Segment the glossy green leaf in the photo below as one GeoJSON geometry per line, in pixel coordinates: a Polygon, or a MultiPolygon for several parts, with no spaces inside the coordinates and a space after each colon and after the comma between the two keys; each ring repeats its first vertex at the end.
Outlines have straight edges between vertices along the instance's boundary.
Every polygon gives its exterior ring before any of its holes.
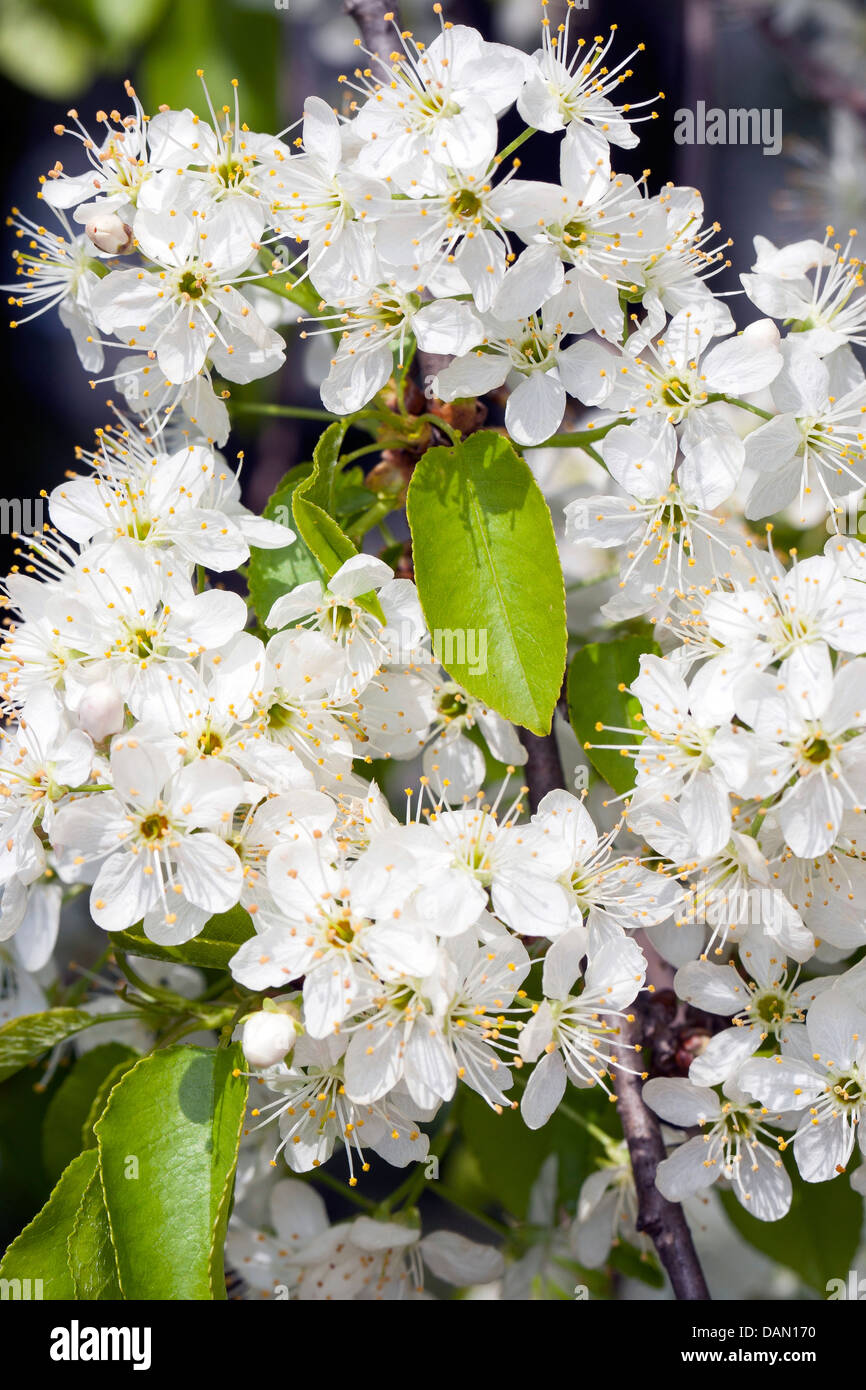
{"type": "Polygon", "coordinates": [[[237,907],[225,913],[210,918],[198,936],[180,946],[163,946],[153,942],[146,936],[140,924],[119,933],[111,933],[111,940],[117,949],[157,960],[172,961],[225,972],[240,945],[254,934],[251,919],[244,909],[237,907]]]}
{"type": "Polygon", "coordinates": [[[294,522],[305,543],[321,565],[326,577],[330,578],[343,563],[357,553],[356,548],[329,513],[329,508],[333,506],[334,479],[340,450],[347,428],[347,421],[336,421],[323,432],[315,448],[313,469],[308,478],[298,486],[293,495],[292,507],[294,522]]]}
{"type": "Polygon", "coordinates": [[[44,1207],[8,1248],[0,1266],[0,1279],[41,1280],[41,1296],[46,1299],[62,1300],[75,1298],[75,1287],[68,1259],[68,1244],[86,1189],[96,1170],[97,1158],[94,1151],[78,1154],[64,1171],[44,1207]]]}
{"type": "Polygon", "coordinates": [[[55,1008],[38,1014],[26,1015],[10,1020],[0,1028],[0,1081],[4,1080],[22,1067],[33,1061],[60,1042],[80,1031],[97,1023],[99,1019],[83,1011],[70,1008],[55,1008]]]}
{"type": "Polygon", "coordinates": [[[617,729],[632,728],[640,734],[641,726],[634,717],[640,713],[640,703],[626,688],[638,676],[640,657],[647,652],[659,653],[659,649],[649,636],[635,635],[587,645],[578,650],[570,663],[567,687],[569,716],[573,728],[582,746],[591,745],[585,749],[592,764],[618,795],[634,787],[635,772],[633,759],[616,750],[593,746],[600,743],[637,746],[640,740],[618,732],[607,732],[596,727],[599,723],[617,729]]]}
{"type": "Polygon", "coordinates": [[[232,1070],[243,1064],[239,1047],[208,1049],[180,1045],[155,1052],[137,1063],[112,1091],[106,1110],[95,1126],[105,1201],[123,1294],[126,1299],[204,1300],[224,1298],[223,1245],[246,1101],[247,1082],[232,1070]]]}
{"type": "Polygon", "coordinates": [[[67,1244],[68,1262],[75,1290],[75,1298],[79,1300],[116,1300],[122,1298],[117,1269],[116,1257],[103,1196],[99,1170],[97,1165],[85,1190],[67,1244]]]}
{"type": "Polygon", "coordinates": [[[408,491],[407,511],[412,532],[415,573],[419,596],[437,654],[454,679],[505,717],[541,735],[549,731],[562,682],[567,644],[564,586],[549,509],[529,467],[505,437],[488,430],[472,435],[460,445],[428,449],[416,467],[408,491]]]}
{"type": "MultiPolygon", "coordinates": [[[[326,578],[330,578],[346,561],[359,552],[331,514],[334,510],[340,451],[349,423],[342,420],[333,423],[324,431],[315,448],[313,470],[308,479],[298,485],[293,494],[292,507],[293,518],[300,536],[321,566],[326,578]]],[[[357,602],[384,623],[385,616],[375,594],[366,594],[358,597],[357,602]]]]}
{"type": "Polygon", "coordinates": [[[133,1049],[118,1043],[108,1043],[89,1050],[76,1062],[55,1093],[47,1110],[42,1129],[42,1150],[44,1166],[51,1179],[55,1180],[82,1148],[82,1129],[94,1100],[106,1078],[122,1063],[130,1064],[138,1055],[133,1049]]]}
{"type": "Polygon", "coordinates": [[[247,572],[247,580],[250,598],[260,622],[264,626],[271,609],[278,598],[303,583],[321,578],[321,569],[308,547],[293,525],[292,505],[294,490],[311,475],[312,466],[304,463],[288,471],[266,504],[263,515],[270,520],[275,520],[295,530],[295,540],[283,549],[268,550],[252,547],[247,572]]]}
{"type": "Polygon", "coordinates": [[[334,508],[337,481],[340,473],[339,463],[340,453],[348,427],[348,420],[339,420],[328,426],[321,435],[314,450],[314,466],[308,482],[303,488],[304,497],[332,516],[334,508]]]}
{"type": "Polygon", "coordinates": [[[97,1140],[94,1131],[95,1126],[105,1109],[112,1091],[122,1078],[139,1061],[139,1053],[131,1053],[128,1059],[117,1063],[105,1077],[94,1095],[81,1129],[80,1139],[82,1149],[97,1148],[97,1140]]]}

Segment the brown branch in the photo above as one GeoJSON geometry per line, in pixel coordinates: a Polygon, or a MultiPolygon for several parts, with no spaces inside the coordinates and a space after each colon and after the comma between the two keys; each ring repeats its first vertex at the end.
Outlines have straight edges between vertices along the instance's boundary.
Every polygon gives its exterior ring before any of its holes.
{"type": "Polygon", "coordinates": [[[563,786],[563,775],[554,731],[544,736],[537,736],[522,728],[519,735],[522,743],[527,752],[527,760],[525,766],[525,780],[529,790],[529,803],[531,812],[535,814],[541,801],[548,792],[563,786]]]}
{"type": "Polygon", "coordinates": [[[393,23],[400,29],[400,19],[397,5],[388,5],[387,0],[345,0],[344,9],[348,16],[354,20],[359,30],[363,46],[372,54],[376,55],[383,64],[387,64],[389,56],[394,48],[395,36],[393,23]],[[386,14],[391,14],[393,22],[385,19],[386,14]]]}
{"type": "MultiPolygon", "coordinates": [[[[630,1155],[638,1201],[637,1228],[650,1236],[678,1300],[709,1301],[710,1296],[681,1204],[668,1202],[655,1185],[657,1165],[667,1156],[658,1121],[642,1101],[642,1081],[640,1075],[620,1069],[616,1072],[617,1107],[630,1155]]],[[[635,1041],[631,1024],[623,1023],[621,1043],[626,1051],[633,1051],[635,1041]]]]}

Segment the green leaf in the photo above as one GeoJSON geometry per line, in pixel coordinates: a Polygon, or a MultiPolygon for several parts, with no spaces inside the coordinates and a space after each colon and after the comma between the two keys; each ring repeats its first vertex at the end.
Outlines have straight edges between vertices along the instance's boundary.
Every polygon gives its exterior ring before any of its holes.
{"type": "MultiPolygon", "coordinates": [[[[647,652],[659,653],[660,649],[648,636],[636,635],[584,646],[573,657],[569,670],[567,688],[569,716],[573,728],[582,746],[607,740],[615,744],[638,745],[639,739],[630,740],[626,734],[601,732],[596,727],[599,723],[617,728],[633,728],[640,734],[643,728],[634,717],[640,713],[640,702],[625,689],[638,676],[640,657],[647,652]]],[[[586,750],[591,763],[617,794],[628,792],[635,784],[634,760],[617,751],[591,746],[586,750]]]]}
{"type": "Polygon", "coordinates": [[[131,1048],[118,1043],[108,1043],[94,1048],[83,1055],[64,1079],[53,1097],[46,1113],[42,1131],[42,1153],[45,1170],[54,1181],[82,1148],[82,1130],[95,1096],[108,1075],[112,1073],[118,1065],[136,1058],[138,1054],[131,1048]]]}
{"type": "Polygon", "coordinates": [[[96,1170],[97,1156],[91,1151],[78,1155],[65,1170],[44,1207],[8,1248],[0,1266],[0,1279],[38,1279],[42,1281],[42,1297],[51,1300],[74,1299],[75,1287],[68,1260],[67,1246],[86,1189],[96,1170]]]}
{"type": "Polygon", "coordinates": [[[337,522],[320,507],[305,496],[303,490],[304,484],[295,490],[292,506],[293,517],[298,530],[304,541],[321,565],[327,578],[331,577],[345,561],[358,553],[356,548],[342,530],[337,522]]]}
{"type": "MultiPolygon", "coordinates": [[[[343,563],[357,554],[358,550],[331,514],[334,510],[336,485],[339,473],[339,454],[350,421],[342,420],[333,422],[322,434],[315,448],[313,471],[307,480],[299,484],[293,495],[292,504],[293,519],[304,542],[322,567],[326,578],[330,579],[343,563]]],[[[358,596],[356,601],[385,624],[386,618],[374,593],[358,596]]]]}
{"type": "Polygon", "coordinates": [[[303,489],[303,496],[329,514],[333,516],[336,487],[340,472],[339,463],[340,453],[349,424],[348,420],[338,420],[327,427],[318,440],[314,450],[313,471],[307,484],[303,489]]]}
{"type": "Polygon", "coordinates": [[[164,1049],[140,1060],[114,1089],[96,1129],[104,1195],[124,1298],[151,1300],[204,1300],[224,1298],[223,1245],[246,1101],[247,1081],[232,1071],[242,1064],[240,1047],[207,1049],[181,1045],[164,1049]]]}
{"type": "Polygon", "coordinates": [[[67,1245],[68,1261],[73,1280],[76,1300],[118,1300],[123,1297],[118,1278],[116,1258],[106,1211],[98,1166],[96,1166],[84,1193],[67,1245]]]}
{"type": "Polygon", "coordinates": [[[439,657],[455,680],[506,718],[541,735],[549,731],[561,686],[567,645],[564,586],[549,509],[529,467],[507,439],[489,430],[472,435],[459,446],[430,448],[417,464],[408,490],[407,513],[412,533],[415,574],[420,601],[439,657]]]}
{"type": "MultiPolygon", "coordinates": [[[[283,549],[267,550],[252,547],[247,576],[249,594],[255,611],[263,626],[273,605],[279,597],[303,583],[322,578],[320,567],[301,536],[296,534],[295,540],[283,549]]],[[[311,475],[312,465],[302,464],[288,471],[268,501],[263,514],[267,518],[287,525],[291,515],[294,490],[311,475]]]]}
{"type": "Polygon", "coordinates": [[[794,1271],[809,1285],[825,1297],[829,1280],[836,1278],[846,1279],[859,1246],[863,1214],[863,1200],[851,1187],[846,1176],[824,1183],[805,1183],[789,1160],[793,1185],[791,1211],[779,1221],[763,1222],[750,1215],[730,1191],[721,1194],[726,1211],[733,1225],[753,1247],[794,1271]]]}
{"type": "Polygon", "coordinates": [[[47,1200],[53,1184],[46,1175],[42,1157],[42,1125],[49,1106],[62,1080],[62,1069],[57,1067],[46,1083],[40,1074],[28,1069],[21,1070],[0,1085],[0,1185],[3,1191],[0,1206],[0,1252],[4,1249],[47,1200]],[[34,1082],[34,1074],[40,1078],[34,1082]]]}
{"type": "Polygon", "coordinates": [[[117,949],[158,960],[167,960],[225,972],[235,952],[254,932],[249,914],[239,906],[223,914],[218,914],[209,919],[199,935],[181,946],[163,946],[153,942],[146,936],[140,924],[119,933],[111,933],[111,940],[117,949]]]}
{"type": "Polygon", "coordinates": [[[97,1143],[94,1127],[104,1111],[112,1091],[122,1078],[139,1061],[139,1053],[131,1053],[129,1058],[118,1063],[105,1077],[94,1096],[81,1129],[81,1148],[86,1149],[96,1149],[97,1143]]]}
{"type": "Polygon", "coordinates": [[[102,1020],[88,1013],[70,1008],[56,1008],[37,1014],[23,1016],[10,1020],[0,1028],[0,1082],[68,1037],[102,1020]]]}
{"type": "MultiPolygon", "coordinates": [[[[599,1147],[584,1128],[558,1110],[540,1130],[528,1130],[518,1110],[505,1110],[500,1116],[474,1091],[465,1088],[460,1095],[460,1122],[465,1140],[481,1171],[487,1195],[494,1197],[506,1211],[522,1219],[526,1217],[531,1189],[546,1158],[552,1153],[558,1154],[558,1187],[560,1201],[576,1201],[584,1180],[593,1169],[599,1147]]],[[[570,1090],[569,1104],[602,1128],[612,1108],[600,1087],[585,1091],[570,1090]]]]}
{"type": "Polygon", "coordinates": [[[306,545],[322,566],[326,578],[330,578],[343,563],[357,553],[356,548],[329,513],[329,509],[333,504],[334,479],[340,450],[348,425],[347,421],[336,421],[323,432],[314,451],[313,469],[308,478],[297,487],[293,495],[292,508],[294,521],[306,545]]]}

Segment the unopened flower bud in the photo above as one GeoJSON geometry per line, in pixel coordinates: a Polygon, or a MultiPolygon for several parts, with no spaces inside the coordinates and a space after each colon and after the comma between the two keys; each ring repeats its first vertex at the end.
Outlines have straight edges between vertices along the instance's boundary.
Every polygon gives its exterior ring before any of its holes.
{"type": "Polygon", "coordinates": [[[133,250],[134,242],[132,228],[114,212],[96,213],[86,224],[85,230],[88,237],[98,249],[108,254],[127,254],[133,250]]]}
{"type": "Polygon", "coordinates": [[[754,347],[777,348],[780,342],[780,333],[777,325],[770,318],[762,318],[748,325],[744,330],[742,335],[742,339],[754,347]]]}
{"type": "Polygon", "coordinates": [[[248,1063],[253,1067],[266,1067],[281,1062],[293,1044],[296,1032],[295,1023],[290,1016],[283,1012],[269,1010],[255,1013],[244,1022],[242,1034],[242,1046],[248,1063]]]}
{"type": "Polygon", "coordinates": [[[78,724],[96,743],[100,743],[110,735],[118,732],[123,729],[125,708],[122,696],[110,682],[99,681],[91,685],[81,700],[78,709],[78,724]]]}

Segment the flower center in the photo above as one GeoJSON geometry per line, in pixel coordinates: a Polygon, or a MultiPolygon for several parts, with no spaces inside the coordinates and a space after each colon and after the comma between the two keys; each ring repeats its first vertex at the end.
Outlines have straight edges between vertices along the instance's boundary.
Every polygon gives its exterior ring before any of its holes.
{"type": "Polygon", "coordinates": [[[337,917],[329,920],[326,928],[327,936],[332,946],[340,948],[351,945],[360,928],[345,912],[337,917]]]}
{"type": "Polygon", "coordinates": [[[855,1109],[860,1107],[866,1099],[866,1089],[862,1075],[855,1068],[851,1071],[837,1077],[832,1088],[834,1093],[842,1105],[855,1109]]]}
{"type": "Polygon", "coordinates": [[[584,223],[577,220],[572,220],[562,228],[562,239],[565,244],[569,245],[575,242],[586,242],[588,235],[588,230],[584,223]]]}
{"type": "Polygon", "coordinates": [[[752,1005],[752,1012],[761,1022],[773,1028],[786,1020],[790,1015],[787,999],[773,992],[756,995],[752,1005]]]}
{"type": "Polygon", "coordinates": [[[197,742],[197,746],[202,755],[207,756],[213,756],[222,751],[224,745],[222,736],[213,728],[209,727],[200,734],[197,742]]]}
{"type": "Polygon", "coordinates": [[[817,737],[812,740],[803,750],[802,756],[810,763],[814,765],[819,765],[825,762],[830,758],[832,750],[826,740],[822,737],[817,737]]]}
{"type": "Polygon", "coordinates": [[[192,266],[183,271],[178,277],[177,284],[178,293],[192,300],[201,300],[207,296],[208,288],[208,277],[202,266],[192,266]]]}
{"type": "Polygon", "coordinates": [[[335,633],[341,633],[347,631],[355,626],[355,614],[352,608],[343,604],[337,604],[332,607],[331,612],[331,620],[333,629],[335,633]]]}
{"type": "Polygon", "coordinates": [[[667,405],[675,409],[683,409],[692,403],[692,389],[691,384],[677,377],[667,379],[661,393],[661,400],[667,405]]]}
{"type": "Polygon", "coordinates": [[[439,695],[437,702],[437,709],[441,716],[450,722],[465,715],[468,709],[468,701],[461,691],[446,691],[439,695]]]}
{"type": "Polygon", "coordinates": [[[482,206],[480,198],[471,189],[463,189],[452,195],[450,200],[452,209],[459,218],[469,219],[474,218],[480,211],[482,206]]]}
{"type": "Polygon", "coordinates": [[[294,714],[294,710],[275,702],[269,709],[266,716],[268,725],[271,729],[280,730],[289,728],[293,722],[294,714]]]}
{"type": "Polygon", "coordinates": [[[166,816],[158,813],[154,813],[140,820],[139,827],[139,833],[142,839],[149,843],[155,843],[161,841],[169,830],[169,822],[166,816]]]}

